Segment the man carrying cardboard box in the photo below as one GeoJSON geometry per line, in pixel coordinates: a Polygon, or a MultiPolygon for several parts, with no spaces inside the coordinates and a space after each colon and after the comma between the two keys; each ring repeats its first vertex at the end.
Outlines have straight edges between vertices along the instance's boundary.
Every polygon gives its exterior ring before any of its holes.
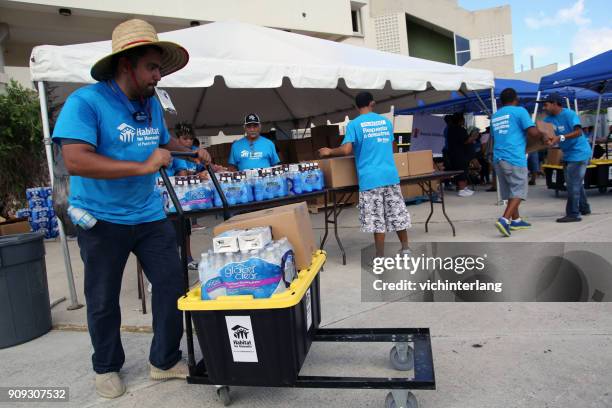
{"type": "Polygon", "coordinates": [[[580,215],[589,215],[591,211],[584,188],[584,179],[587,167],[591,158],[591,148],[587,139],[583,134],[579,117],[574,111],[562,107],[563,100],[559,94],[553,93],[538,102],[543,102],[543,109],[548,115],[543,121],[552,124],[556,135],[552,144],[558,144],[563,152],[564,175],[567,187],[568,198],[566,206],[566,215],[556,220],[561,223],[582,221],[580,215]]]}
{"type": "Polygon", "coordinates": [[[355,119],[349,122],[344,139],[341,146],[333,149],[327,148],[322,148],[318,150],[320,157],[339,156],[346,156],[354,153],[359,185],[359,203],[361,230],[368,233],[373,233],[376,247],[376,257],[384,257],[384,241],[386,232],[396,232],[402,245],[402,253],[409,253],[407,229],[411,226],[410,216],[406,208],[399,184],[399,178],[393,155],[393,128],[391,122],[386,118],[373,112],[375,104],[372,94],[368,92],[360,92],[355,99],[355,103],[360,115],[355,119]]]}
{"type": "Polygon", "coordinates": [[[522,200],[526,200],[527,194],[528,172],[526,155],[527,137],[538,138],[549,141],[546,134],[538,130],[525,108],[518,106],[519,101],[516,91],[511,88],[505,88],[501,94],[501,100],[503,107],[494,114],[491,119],[491,129],[494,142],[494,165],[502,200],[509,200],[504,213],[496,223],[497,229],[505,236],[510,236],[512,230],[518,230],[530,228],[531,224],[521,219],[519,212],[519,206],[522,200]]]}

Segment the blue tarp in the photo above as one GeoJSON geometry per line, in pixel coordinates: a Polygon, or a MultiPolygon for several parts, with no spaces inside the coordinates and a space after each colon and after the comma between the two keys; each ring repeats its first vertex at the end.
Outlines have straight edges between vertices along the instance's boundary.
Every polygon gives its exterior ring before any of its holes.
{"type": "MultiPolygon", "coordinates": [[[[465,95],[453,91],[449,100],[426,105],[421,100],[418,107],[407,109],[397,110],[394,115],[431,114],[448,114],[458,112],[486,113],[474,91],[468,91],[465,95]]],[[[538,86],[536,83],[512,79],[495,79],[495,95],[498,99],[503,90],[510,87],[516,90],[521,100],[525,102],[535,100],[537,94],[538,86]]],[[[477,92],[489,111],[491,110],[490,94],[490,90],[481,90],[477,92]]]]}
{"type": "MultiPolygon", "coordinates": [[[[426,105],[423,101],[418,101],[418,106],[413,108],[396,110],[394,115],[433,114],[449,114],[457,112],[480,114],[487,114],[478,98],[474,92],[470,91],[464,95],[453,91],[449,100],[426,105]]],[[[519,96],[520,104],[530,111],[533,110],[538,89],[538,84],[525,81],[510,79],[495,79],[495,94],[498,107],[502,106],[499,100],[501,92],[508,87],[514,88],[519,96]]],[[[570,108],[574,108],[574,99],[578,99],[578,110],[590,110],[596,108],[599,94],[591,90],[569,86],[564,86],[542,91],[541,98],[550,93],[555,92],[570,100],[570,108]]],[[[490,90],[480,90],[478,94],[490,112],[491,111],[490,90]]],[[[612,106],[612,93],[603,95],[602,108],[612,106]]]]}
{"type": "Polygon", "coordinates": [[[540,82],[539,89],[544,91],[550,89],[568,86],[588,89],[600,93],[605,93],[612,92],[612,49],[601,54],[556,73],[543,77],[540,82]]]}

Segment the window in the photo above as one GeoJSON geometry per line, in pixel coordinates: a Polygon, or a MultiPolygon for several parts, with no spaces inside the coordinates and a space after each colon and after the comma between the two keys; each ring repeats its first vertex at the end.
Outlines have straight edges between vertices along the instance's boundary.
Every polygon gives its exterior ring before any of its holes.
{"type": "Polygon", "coordinates": [[[457,65],[462,66],[469,62],[471,58],[470,47],[470,41],[467,39],[458,35],[455,35],[455,40],[456,62],[457,65]]]}
{"type": "Polygon", "coordinates": [[[354,34],[362,34],[361,19],[361,13],[360,9],[352,9],[351,12],[351,16],[352,30],[354,34]]]}
{"type": "Polygon", "coordinates": [[[470,52],[468,51],[466,52],[458,52],[456,55],[456,61],[457,65],[462,66],[469,62],[471,58],[470,52]]]}

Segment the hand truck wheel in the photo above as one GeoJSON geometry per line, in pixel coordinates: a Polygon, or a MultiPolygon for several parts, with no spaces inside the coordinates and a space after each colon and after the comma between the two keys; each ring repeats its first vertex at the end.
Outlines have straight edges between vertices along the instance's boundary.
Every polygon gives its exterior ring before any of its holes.
{"type": "Polygon", "coordinates": [[[398,343],[391,348],[389,357],[391,364],[396,370],[403,371],[408,371],[413,369],[414,365],[414,351],[412,347],[406,343],[398,343]]]}
{"type": "Polygon", "coordinates": [[[219,398],[223,405],[223,406],[227,406],[231,405],[230,387],[226,386],[219,386],[216,391],[218,398],[219,398]]]}
{"type": "Polygon", "coordinates": [[[408,391],[401,390],[397,390],[388,393],[385,400],[385,408],[418,408],[418,402],[414,394],[408,391]]]}

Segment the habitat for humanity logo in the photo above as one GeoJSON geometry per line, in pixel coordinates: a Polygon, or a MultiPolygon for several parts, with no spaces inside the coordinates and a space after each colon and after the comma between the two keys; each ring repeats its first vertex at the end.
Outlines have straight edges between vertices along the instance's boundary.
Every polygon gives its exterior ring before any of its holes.
{"type": "Polygon", "coordinates": [[[241,157],[244,158],[248,158],[249,156],[249,151],[247,150],[242,150],[240,154],[241,157]]]}
{"type": "Polygon", "coordinates": [[[249,329],[246,328],[239,325],[235,325],[237,326],[232,327],[232,330],[235,338],[240,339],[247,339],[249,334],[249,329]]]}
{"type": "Polygon", "coordinates": [[[116,128],[120,131],[120,135],[119,138],[121,142],[127,143],[131,143],[134,141],[134,137],[136,132],[135,128],[127,124],[123,123],[121,125],[116,128]]]}

